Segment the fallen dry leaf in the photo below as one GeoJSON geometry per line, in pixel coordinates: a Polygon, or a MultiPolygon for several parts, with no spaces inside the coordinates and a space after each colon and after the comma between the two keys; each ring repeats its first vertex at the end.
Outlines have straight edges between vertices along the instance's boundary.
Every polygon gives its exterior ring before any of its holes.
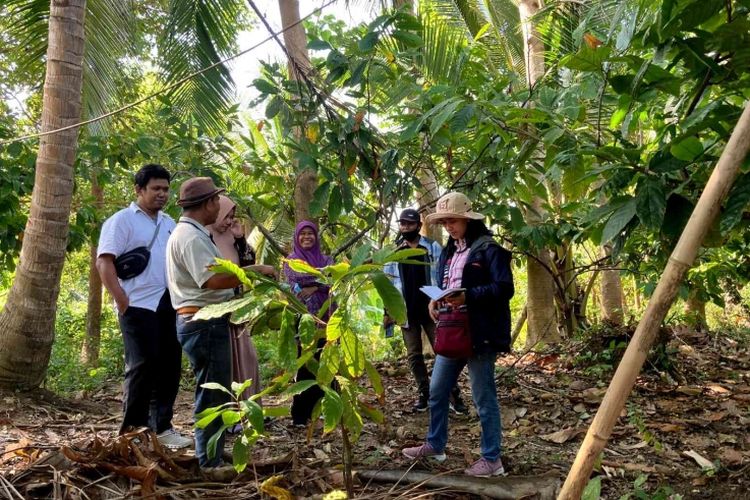
{"type": "Polygon", "coordinates": [[[712,422],[716,422],[723,419],[724,418],[728,415],[728,411],[721,411],[717,412],[714,412],[706,416],[705,419],[712,422]]]}
{"type": "Polygon", "coordinates": [[[626,450],[631,450],[643,448],[648,446],[648,443],[644,441],[640,441],[640,442],[635,444],[629,445],[620,445],[620,448],[622,448],[626,450]]]}
{"type": "Polygon", "coordinates": [[[662,432],[678,432],[683,430],[684,426],[678,424],[670,423],[663,424],[655,424],[649,427],[655,428],[662,432]]]}
{"type": "Polygon", "coordinates": [[[726,434],[719,433],[718,436],[718,441],[721,443],[737,444],[737,439],[735,436],[726,434]]]}
{"type": "Polygon", "coordinates": [[[553,442],[558,444],[562,444],[566,442],[580,434],[584,433],[586,429],[574,428],[568,428],[549,434],[540,436],[540,438],[546,441],[553,442]]]}
{"type": "Polygon", "coordinates": [[[693,459],[702,469],[713,470],[715,469],[715,466],[712,462],[693,450],[683,451],[683,454],[693,459]]]}
{"type": "Polygon", "coordinates": [[[730,390],[720,385],[716,384],[710,384],[704,387],[706,388],[706,389],[714,393],[719,394],[731,394],[730,390]]]}
{"type": "Polygon", "coordinates": [[[725,447],[720,449],[719,454],[719,458],[722,463],[728,465],[737,465],[743,462],[744,457],[740,452],[732,448],[725,447]]]}
{"type": "Polygon", "coordinates": [[[603,398],[606,392],[606,388],[590,388],[583,391],[581,395],[586,402],[591,403],[599,403],[603,398]]]}
{"type": "Polygon", "coordinates": [[[692,396],[696,396],[702,394],[702,388],[698,387],[681,386],[676,389],[676,392],[687,395],[692,396]]]}

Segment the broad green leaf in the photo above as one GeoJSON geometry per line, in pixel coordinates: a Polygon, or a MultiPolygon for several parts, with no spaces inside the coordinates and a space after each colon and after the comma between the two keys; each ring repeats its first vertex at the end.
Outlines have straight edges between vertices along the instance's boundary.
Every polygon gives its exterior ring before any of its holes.
{"type": "Polygon", "coordinates": [[[329,42],[322,40],[318,39],[314,39],[309,41],[307,47],[312,50],[329,50],[332,48],[329,42]]]}
{"type": "Polygon", "coordinates": [[[218,416],[221,410],[229,407],[235,404],[233,401],[230,401],[217,406],[207,408],[203,410],[194,417],[199,420],[206,416],[215,414],[218,416]]]}
{"type": "Polygon", "coordinates": [[[365,369],[367,373],[368,378],[375,392],[378,396],[382,396],[384,393],[384,389],[381,377],[379,373],[373,364],[368,360],[367,360],[365,364],[365,369]]]}
{"type": "Polygon", "coordinates": [[[255,401],[242,401],[241,406],[244,413],[248,419],[252,427],[258,432],[262,432],[264,428],[263,413],[263,408],[255,401]]]}
{"type": "Polygon", "coordinates": [[[330,181],[326,181],[319,185],[314,193],[313,198],[310,203],[310,212],[312,216],[319,216],[323,214],[323,209],[328,206],[329,198],[331,189],[331,185],[330,181]]]}
{"type": "Polygon", "coordinates": [[[343,414],[343,403],[341,399],[341,396],[328,386],[323,386],[324,394],[321,403],[321,408],[324,418],[324,433],[328,433],[334,430],[340,421],[343,414]]]}
{"type": "Polygon", "coordinates": [[[322,386],[326,386],[330,385],[336,374],[341,361],[340,354],[340,347],[334,343],[327,343],[324,347],[321,355],[317,375],[317,381],[322,386]]]}
{"type": "Polygon", "coordinates": [[[326,338],[328,342],[333,342],[339,339],[342,333],[343,311],[342,309],[337,309],[329,319],[326,328],[326,338]]]}
{"type": "Polygon", "coordinates": [[[581,496],[581,500],[599,500],[601,497],[601,476],[595,476],[589,480],[581,496]]]}
{"type": "Polygon", "coordinates": [[[341,348],[343,355],[343,361],[348,373],[350,377],[355,378],[361,376],[365,368],[365,356],[364,349],[361,342],[354,331],[349,328],[345,328],[340,338],[341,348]]]}
{"type": "Polygon", "coordinates": [[[396,30],[391,33],[392,37],[404,43],[408,47],[417,47],[423,45],[422,38],[418,35],[409,32],[398,30],[396,30]]]}
{"type": "Polygon", "coordinates": [[[217,274],[229,274],[238,278],[242,284],[249,288],[252,288],[253,284],[247,277],[246,272],[232,261],[224,259],[216,258],[214,264],[209,267],[211,271],[217,274]]]}
{"type": "Polygon", "coordinates": [[[665,150],[661,150],[654,154],[654,155],[649,162],[649,168],[655,172],[664,173],[675,171],[684,168],[688,163],[688,161],[682,160],[675,157],[669,152],[665,150]]]}
{"type": "Polygon", "coordinates": [[[345,262],[340,262],[326,267],[322,269],[323,272],[330,273],[333,279],[337,281],[341,279],[350,269],[350,264],[345,262]]]}
{"type": "Polygon", "coordinates": [[[343,401],[344,408],[342,421],[345,427],[350,434],[352,442],[356,442],[359,438],[364,424],[361,414],[357,411],[356,398],[354,396],[353,401],[350,399],[343,401]]]}
{"type": "Polygon", "coordinates": [[[230,426],[222,425],[216,433],[209,438],[207,445],[207,454],[209,458],[213,458],[217,456],[216,450],[217,446],[217,441],[230,426]]]}
{"type": "Polygon", "coordinates": [[[692,161],[699,157],[704,151],[701,141],[695,137],[690,137],[670,146],[670,153],[676,158],[685,161],[692,161]]]}
{"type": "Polygon", "coordinates": [[[232,426],[240,422],[241,416],[240,412],[236,411],[228,410],[223,412],[222,413],[222,421],[224,425],[232,426]]]}
{"type": "Polygon", "coordinates": [[[585,71],[601,71],[603,62],[605,61],[611,52],[611,48],[607,46],[602,46],[595,48],[588,46],[590,45],[583,43],[577,53],[568,55],[562,58],[560,65],[574,70],[585,71]]]}
{"type": "Polygon", "coordinates": [[[368,418],[378,424],[383,424],[385,420],[385,417],[382,411],[367,404],[361,401],[358,401],[358,410],[368,418]]]}
{"type": "Polygon", "coordinates": [[[231,388],[235,398],[239,399],[243,392],[252,385],[253,379],[248,379],[241,383],[236,382],[232,381],[231,388]]]}
{"type": "Polygon", "coordinates": [[[294,271],[299,273],[303,273],[313,275],[317,277],[324,278],[323,273],[319,270],[302,260],[298,259],[284,259],[284,262],[294,271]]]}
{"type": "Polygon", "coordinates": [[[653,180],[647,180],[638,187],[636,201],[637,199],[636,211],[639,219],[644,226],[653,229],[660,229],[666,208],[666,194],[660,182],[653,180]]]}
{"type": "Polygon", "coordinates": [[[342,212],[343,208],[343,198],[341,188],[337,185],[333,187],[329,196],[328,205],[328,214],[329,220],[333,221],[337,221],[342,212]]]}
{"type": "Polygon", "coordinates": [[[315,340],[317,329],[316,323],[312,315],[308,314],[303,314],[299,321],[298,330],[299,340],[302,345],[311,345],[315,340]]]}
{"type": "Polygon", "coordinates": [[[397,324],[404,324],[406,320],[406,309],[403,297],[399,290],[393,285],[385,274],[381,272],[374,272],[372,276],[372,281],[380,296],[389,315],[395,320],[397,324]]]}
{"type": "Polygon", "coordinates": [[[240,439],[236,439],[234,443],[232,453],[233,461],[233,465],[235,469],[238,473],[242,472],[247,466],[249,458],[249,447],[240,439]]]}
{"type": "Polygon", "coordinates": [[[421,248],[408,248],[404,249],[401,249],[394,252],[387,256],[384,262],[397,262],[401,263],[406,262],[413,263],[415,262],[408,260],[414,257],[423,255],[427,254],[425,250],[421,248]]]}
{"type": "Polygon", "coordinates": [[[208,383],[201,384],[201,387],[206,389],[215,390],[219,390],[227,394],[231,397],[233,397],[233,394],[226,388],[220,384],[215,382],[206,382],[208,383]]]}
{"type": "Polygon", "coordinates": [[[269,94],[279,94],[279,89],[275,85],[268,81],[264,79],[257,79],[253,81],[253,85],[262,93],[269,94]]]}
{"type": "Polygon", "coordinates": [[[366,52],[370,51],[378,43],[379,39],[379,32],[369,32],[358,42],[358,46],[361,51],[366,52]]]}
{"type": "Polygon", "coordinates": [[[296,395],[300,394],[306,390],[318,384],[316,380],[303,380],[293,384],[282,392],[281,395],[283,399],[287,399],[296,395]]]}
{"type": "Polygon", "coordinates": [[[430,126],[430,135],[435,135],[446,122],[454,116],[456,109],[464,102],[459,98],[455,98],[443,107],[443,108],[432,120],[430,126]]]}
{"type": "Polygon", "coordinates": [[[362,264],[366,261],[369,256],[372,249],[372,245],[368,243],[364,243],[355,250],[352,255],[351,264],[354,268],[362,264]]]}
{"type": "Polygon", "coordinates": [[[616,237],[634,217],[636,213],[636,199],[633,198],[623,205],[616,211],[612,214],[603,229],[601,245],[606,244],[616,237]]]}
{"type": "Polygon", "coordinates": [[[204,416],[200,417],[204,412],[196,416],[196,422],[195,426],[198,428],[203,429],[205,428],[212,422],[222,415],[222,412],[227,410],[218,410],[213,412],[205,414],[204,416]]]}
{"type": "Polygon", "coordinates": [[[452,133],[463,132],[467,130],[469,123],[475,114],[475,106],[471,104],[466,106],[457,112],[453,117],[450,122],[450,130],[452,133]]]}
{"type": "Polygon", "coordinates": [[[251,294],[244,297],[206,306],[198,310],[193,316],[193,320],[206,320],[214,318],[218,318],[246,307],[253,303],[257,302],[258,298],[251,294]]]}
{"type": "Polygon", "coordinates": [[[283,100],[279,97],[281,96],[275,95],[269,102],[266,107],[265,114],[266,118],[270,120],[274,118],[281,110],[283,104],[283,100]]]}

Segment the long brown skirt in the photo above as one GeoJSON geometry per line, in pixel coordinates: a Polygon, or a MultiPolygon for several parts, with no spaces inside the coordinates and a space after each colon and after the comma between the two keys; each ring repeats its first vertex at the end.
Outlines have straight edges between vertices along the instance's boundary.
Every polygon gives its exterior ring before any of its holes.
{"type": "MultiPolygon", "coordinates": [[[[251,337],[247,332],[244,325],[238,325],[230,324],[232,357],[232,380],[242,384],[245,380],[252,379],[252,384],[243,394],[243,398],[246,399],[255,394],[259,393],[261,389],[259,366],[257,352],[251,337]]],[[[260,404],[261,400],[255,400],[260,404]]]]}

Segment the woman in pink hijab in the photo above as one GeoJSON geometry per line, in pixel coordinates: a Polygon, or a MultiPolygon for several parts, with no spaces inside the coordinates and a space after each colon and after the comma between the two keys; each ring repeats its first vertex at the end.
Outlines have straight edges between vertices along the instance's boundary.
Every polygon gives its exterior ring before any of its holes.
{"type": "MultiPolygon", "coordinates": [[[[260,265],[255,265],[255,254],[244,238],[241,225],[235,217],[236,204],[222,194],[219,199],[220,207],[216,222],[208,227],[214,242],[223,258],[243,267],[250,266],[254,270],[270,276],[276,276],[276,271],[272,266],[260,265]]],[[[232,380],[241,383],[248,379],[252,379],[252,385],[242,394],[245,399],[260,392],[260,377],[257,353],[253,342],[244,325],[230,324],[232,359],[232,380]]]]}

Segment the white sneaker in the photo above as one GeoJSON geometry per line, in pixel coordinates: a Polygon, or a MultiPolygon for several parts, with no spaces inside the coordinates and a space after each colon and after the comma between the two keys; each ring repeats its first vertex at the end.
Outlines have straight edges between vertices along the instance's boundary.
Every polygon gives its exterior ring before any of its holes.
{"type": "Polygon", "coordinates": [[[171,428],[157,435],[158,440],[163,446],[174,450],[189,447],[193,445],[193,439],[181,435],[173,428],[171,428]]]}

